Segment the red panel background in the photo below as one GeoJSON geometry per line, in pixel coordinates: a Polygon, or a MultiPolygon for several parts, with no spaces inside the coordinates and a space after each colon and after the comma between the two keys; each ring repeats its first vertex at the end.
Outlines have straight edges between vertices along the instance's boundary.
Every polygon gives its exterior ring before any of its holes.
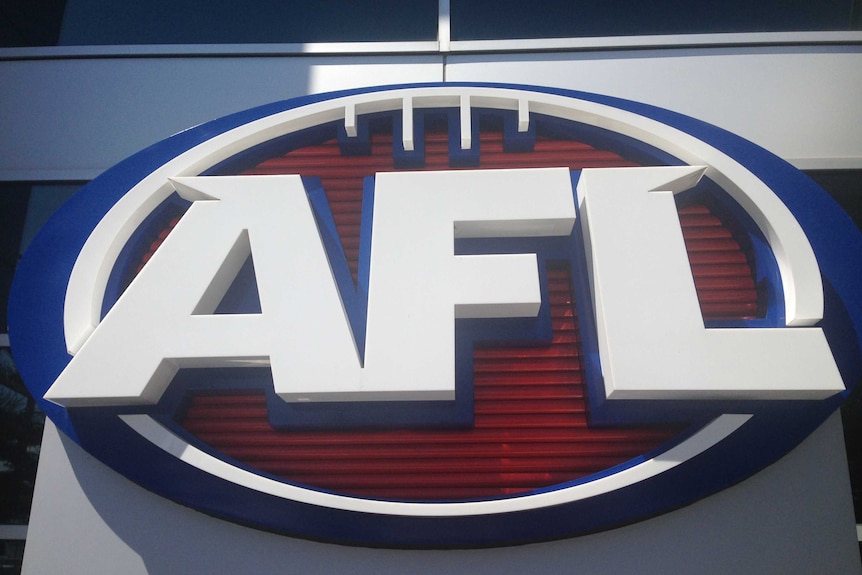
{"type": "MultiPolygon", "coordinates": [[[[182,425],[206,444],[252,467],[290,481],[342,493],[375,497],[424,500],[461,499],[519,493],[583,477],[623,462],[659,446],[679,432],[679,426],[592,428],[587,425],[587,410],[578,325],[569,272],[564,264],[548,266],[553,332],[552,344],[544,347],[475,348],[475,427],[467,430],[414,430],[302,432],[274,430],[267,422],[264,394],[194,396],[182,425]]],[[[706,319],[754,317],[757,313],[757,298],[750,261],[726,227],[703,204],[680,209],[680,217],[702,310],[706,319]]],[[[246,174],[294,173],[321,178],[354,278],[357,266],[363,178],[379,171],[394,171],[391,134],[374,133],[371,156],[342,156],[336,140],[300,149],[262,163],[246,174]]],[[[480,169],[563,166],[573,168],[635,166],[618,155],[576,142],[538,138],[534,152],[506,153],[501,132],[485,131],[480,136],[480,169]]],[[[425,140],[426,170],[450,169],[447,133],[429,133],[425,140]]]]}

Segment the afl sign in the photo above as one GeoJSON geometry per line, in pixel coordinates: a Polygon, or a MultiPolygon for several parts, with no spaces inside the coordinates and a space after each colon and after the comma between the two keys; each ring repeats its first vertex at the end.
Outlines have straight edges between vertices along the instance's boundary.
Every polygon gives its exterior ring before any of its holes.
{"type": "Polygon", "coordinates": [[[833,411],[861,377],[862,238],[847,216],[815,184],[783,161],[730,133],[665,110],[592,94],[516,86],[443,84],[365,89],[285,101],[227,117],[178,134],[118,164],[72,198],[45,227],[20,263],[11,298],[10,337],[22,376],[58,427],[101,461],[150,490],[209,514],[295,536],[362,545],[425,548],[504,545],[572,536],[629,523],[685,505],[743,479],[786,454],[833,411]]]}

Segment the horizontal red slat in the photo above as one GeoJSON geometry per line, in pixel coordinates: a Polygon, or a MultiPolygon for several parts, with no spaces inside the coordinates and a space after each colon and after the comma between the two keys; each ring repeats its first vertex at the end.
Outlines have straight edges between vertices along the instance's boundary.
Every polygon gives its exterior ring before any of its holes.
{"type": "Polygon", "coordinates": [[[752,271],[747,263],[736,263],[734,264],[706,264],[692,265],[692,273],[695,279],[711,277],[739,277],[752,278],[752,271]]]}
{"type": "Polygon", "coordinates": [[[745,254],[740,251],[725,251],[723,252],[711,252],[689,253],[689,260],[692,266],[703,265],[743,264],[747,264],[747,260],[745,254]]]}
{"type": "Polygon", "coordinates": [[[702,213],[686,215],[680,217],[680,224],[684,231],[688,228],[701,227],[709,227],[711,228],[722,227],[721,221],[709,212],[707,213],[702,213]]]}
{"type": "Polygon", "coordinates": [[[582,383],[581,373],[569,371],[554,371],[531,374],[526,372],[496,372],[490,371],[485,373],[478,373],[474,374],[474,386],[478,387],[494,385],[495,386],[518,385],[532,384],[539,385],[549,384],[578,385],[582,383]]]}
{"type": "Polygon", "coordinates": [[[538,413],[543,415],[552,414],[583,414],[587,410],[583,401],[577,401],[581,398],[550,399],[542,398],[530,398],[517,401],[505,400],[486,400],[476,401],[474,410],[475,416],[495,415],[532,415],[538,413]]]}
{"type": "Polygon", "coordinates": [[[731,290],[706,290],[699,293],[699,299],[703,306],[714,303],[732,303],[747,304],[756,300],[756,294],[755,290],[731,290]]]}
{"type": "Polygon", "coordinates": [[[740,251],[739,244],[731,238],[717,239],[694,239],[686,238],[686,246],[689,253],[698,252],[723,252],[725,251],[736,252],[740,251]]]}
{"type": "Polygon", "coordinates": [[[699,214],[711,214],[711,210],[703,204],[692,204],[678,208],[679,216],[685,216],[699,214]]]}
{"type": "Polygon", "coordinates": [[[706,303],[702,304],[701,308],[704,319],[749,319],[757,317],[759,311],[757,303],[734,303],[717,302],[713,303],[706,303]]]}
{"type": "Polygon", "coordinates": [[[475,373],[526,371],[534,372],[576,370],[580,367],[579,358],[574,358],[539,357],[537,358],[524,358],[498,359],[491,361],[480,359],[474,359],[474,369],[475,373]]]}
{"type": "Polygon", "coordinates": [[[717,290],[748,290],[749,292],[754,289],[754,281],[750,274],[743,277],[731,276],[704,278],[695,277],[695,285],[698,292],[702,291],[717,290]]]}
{"type": "Polygon", "coordinates": [[[479,360],[531,358],[542,358],[577,357],[577,351],[573,346],[564,344],[554,344],[547,346],[521,347],[489,348],[483,348],[477,349],[474,353],[474,359],[479,360]]]}
{"type": "Polygon", "coordinates": [[[532,382],[528,385],[513,385],[505,386],[497,384],[490,386],[476,385],[474,389],[474,399],[478,402],[482,401],[501,400],[517,401],[525,399],[566,399],[571,400],[584,398],[583,391],[569,384],[547,385],[538,385],[532,382]]]}

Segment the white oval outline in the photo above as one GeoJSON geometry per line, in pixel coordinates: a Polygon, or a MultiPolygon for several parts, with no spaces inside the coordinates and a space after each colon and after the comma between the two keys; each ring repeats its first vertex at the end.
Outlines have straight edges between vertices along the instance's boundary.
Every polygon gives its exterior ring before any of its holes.
{"type": "MultiPolygon", "coordinates": [[[[327,122],[341,120],[349,124],[358,114],[401,109],[404,113],[415,108],[440,107],[464,108],[462,102],[467,101],[471,107],[523,111],[525,102],[529,111],[597,126],[644,142],[672,155],[691,165],[703,164],[708,166],[706,174],[734,198],[752,218],[763,233],[775,255],[782,279],[787,326],[814,325],[823,318],[823,292],[819,267],[811,247],[800,225],[774,192],[756,176],[732,158],[706,143],[682,131],[641,115],[577,98],[510,88],[460,87],[439,86],[376,91],[326,100],[267,116],[222,133],[182,153],[153,171],[125,194],[108,212],[90,234],[77,258],[68,282],[64,310],[64,330],[68,352],[74,355],[88,338],[99,322],[108,277],[121,250],[133,232],[153,209],[173,192],[168,177],[194,176],[237,153],[268,140],[327,122]]],[[[412,127],[412,113],[405,124],[412,127]]],[[[413,131],[405,129],[405,137],[413,131]]]]}
{"type": "Polygon", "coordinates": [[[508,498],[476,501],[436,503],[432,502],[404,502],[369,499],[336,494],[309,489],[256,474],[233,465],[193,446],[144,413],[118,416],[130,427],[147,440],[178,459],[204,472],[237,485],[280,498],[341,510],[388,515],[427,517],[451,517],[500,514],[541,508],[578,501],[618,490],[666,472],[712,447],[736,431],[751,418],[751,414],[723,414],[677,445],[654,457],[613,474],[575,485],[527,495],[508,498]]]}

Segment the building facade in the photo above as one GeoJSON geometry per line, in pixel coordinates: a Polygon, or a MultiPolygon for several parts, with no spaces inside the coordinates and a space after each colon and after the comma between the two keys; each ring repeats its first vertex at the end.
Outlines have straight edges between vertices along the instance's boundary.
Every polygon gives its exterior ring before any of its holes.
{"type": "MultiPolygon", "coordinates": [[[[571,7],[464,6],[456,2],[418,3],[409,8],[383,2],[358,10],[344,5],[330,11],[316,5],[243,18],[218,2],[209,14],[186,5],[162,6],[169,14],[119,12],[96,2],[67,2],[55,46],[29,46],[22,40],[0,50],[0,175],[6,244],[22,251],[49,214],[76,189],[124,158],[183,129],[238,111],[297,96],[378,85],[459,82],[513,83],[592,92],[658,106],[714,124],[762,146],[818,180],[850,210],[860,202],[862,187],[862,42],[857,5],[839,3],[814,10],[776,6],[754,15],[731,3],[719,14],[698,13],[686,19],[659,2],[648,15],[622,10],[572,12],[571,7]]],[[[506,548],[436,551],[369,549],[293,539],[225,522],[161,499],[109,470],[46,422],[32,511],[10,512],[0,533],[11,556],[25,538],[24,573],[128,573],[301,571],[305,572],[504,571],[609,573],[692,572],[852,573],[861,571],[841,423],[836,415],[789,455],[748,480],[678,511],[610,531],[569,539],[506,548]]],[[[12,410],[38,431],[41,422],[26,399],[12,398],[12,410]]],[[[33,462],[32,438],[15,438],[19,470],[33,462]]],[[[851,443],[859,428],[852,420],[845,422],[851,443]]]]}

